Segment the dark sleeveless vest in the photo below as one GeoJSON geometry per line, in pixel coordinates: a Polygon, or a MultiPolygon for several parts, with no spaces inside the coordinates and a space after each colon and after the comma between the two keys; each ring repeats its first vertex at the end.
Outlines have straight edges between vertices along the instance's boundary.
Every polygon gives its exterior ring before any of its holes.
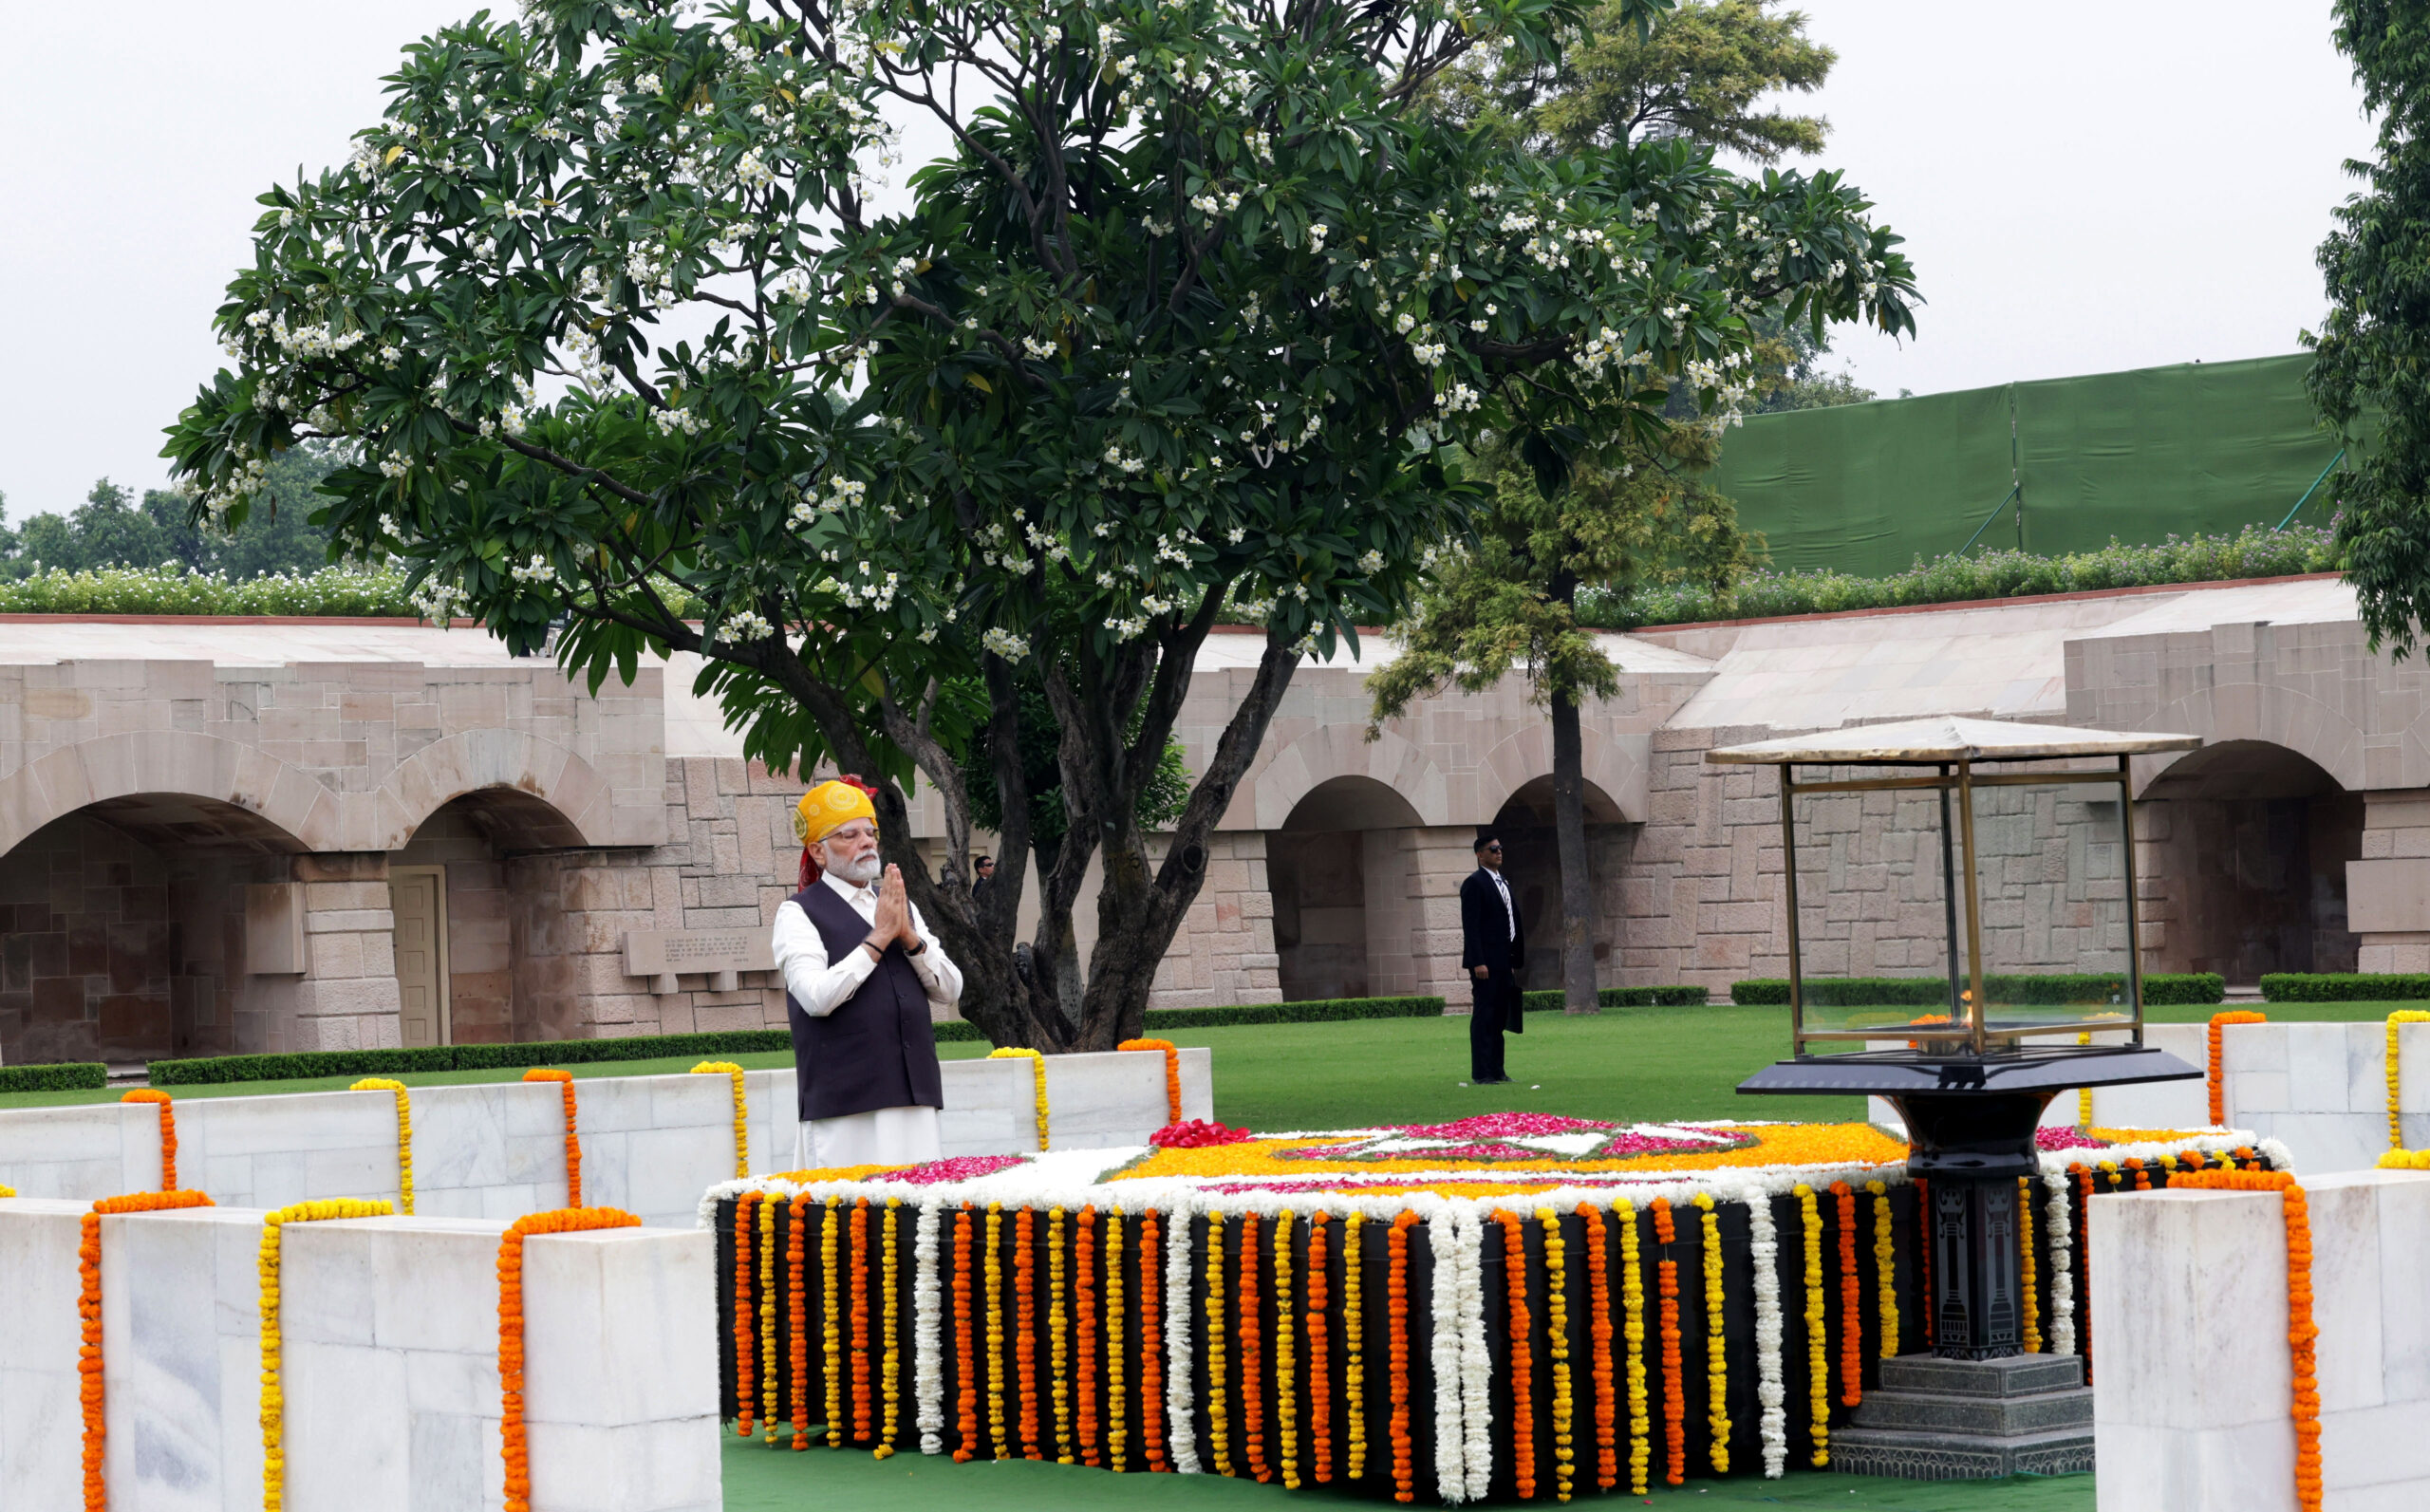
{"type": "MultiPolygon", "coordinates": [[[[803,1121],[839,1117],[884,1109],[915,1106],[943,1108],[941,1076],[925,991],[900,943],[890,945],[860,989],[824,1017],[810,1017],[788,991],[787,1007],[797,1074],[798,1117],[803,1121]]],[[[822,937],[831,964],[860,948],[871,926],[830,887],[819,881],[792,898],[822,937]]]]}

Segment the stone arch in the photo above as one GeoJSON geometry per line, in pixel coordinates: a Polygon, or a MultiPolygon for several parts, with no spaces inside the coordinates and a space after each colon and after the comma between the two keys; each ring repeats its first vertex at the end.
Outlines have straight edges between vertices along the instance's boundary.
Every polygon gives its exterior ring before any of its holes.
{"type": "MultiPolygon", "coordinates": [[[[2237,742],[2259,742],[2281,747],[2304,758],[2349,793],[2365,788],[2364,731],[2345,711],[2299,688],[2283,681],[2255,686],[2204,687],[2163,703],[2137,720],[2134,728],[2194,734],[2203,737],[2209,748],[2237,742]]],[[[2171,757],[2140,758],[2134,763],[2138,796],[2197,752],[2171,757]]]]}
{"type": "Polygon", "coordinates": [[[1403,793],[1382,782],[1361,775],[1345,775],[1321,781],[1301,798],[1279,829],[1287,831],[1325,831],[1412,828],[1424,826],[1425,820],[1403,793]]]}
{"type": "MultiPolygon", "coordinates": [[[[1648,778],[1650,737],[1642,733],[1608,734],[1587,724],[1581,732],[1582,776],[1592,789],[1600,791],[1623,822],[1643,823],[1649,817],[1648,778]]],[[[1515,795],[1533,782],[1548,777],[1553,768],[1552,732],[1549,720],[1532,720],[1487,750],[1477,770],[1475,812],[1465,817],[1467,822],[1490,823],[1515,795]]]]}
{"type": "Polygon", "coordinates": [[[1374,741],[1367,740],[1362,722],[1324,723],[1288,744],[1262,768],[1250,788],[1251,812],[1243,828],[1269,831],[1280,830],[1302,800],[1321,784],[1343,776],[1369,778],[1396,793],[1415,814],[1415,823],[1432,827],[1453,823],[1447,783],[1442,773],[1421,748],[1392,730],[1381,731],[1374,741]]]}
{"type": "Polygon", "coordinates": [[[556,844],[574,846],[607,845],[611,794],[608,782],[583,758],[556,743],[520,732],[493,728],[463,732],[431,743],[402,762],[377,793],[372,834],[356,849],[378,850],[401,849],[434,812],[459,797],[492,789],[511,789],[544,803],[564,820],[564,829],[551,833],[556,844]]]}
{"type": "Polygon", "coordinates": [[[141,731],[101,736],[55,750],[0,778],[0,854],[5,854],[47,824],[96,804],[145,794],[181,795],[222,803],[249,812],[291,836],[303,850],[346,849],[340,797],[308,773],[244,743],[196,732],[141,731]]]}

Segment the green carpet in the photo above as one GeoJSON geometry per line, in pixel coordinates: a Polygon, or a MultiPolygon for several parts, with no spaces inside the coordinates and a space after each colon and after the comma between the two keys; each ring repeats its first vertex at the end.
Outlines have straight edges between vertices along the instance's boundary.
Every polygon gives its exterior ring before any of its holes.
{"type": "MultiPolygon", "coordinates": [[[[1146,1477],[1016,1460],[955,1465],[947,1458],[907,1454],[878,1463],[865,1452],[836,1452],[820,1447],[799,1454],[740,1440],[729,1431],[723,1460],[726,1512],[795,1512],[813,1505],[846,1505],[857,1512],[929,1512],[947,1504],[970,1512],[1124,1512],[1150,1499],[1175,1512],[1281,1512],[1316,1498],[1343,1512],[1353,1507],[1392,1508],[1391,1500],[1312,1488],[1298,1491],[1210,1475],[1146,1477]]],[[[1580,1502],[1617,1505],[1738,1504],[1836,1508],[1862,1512],[2092,1512],[2094,1477],[2086,1475],[1962,1483],[1918,1483],[1796,1470],[1784,1480],[1692,1481],[1679,1488],[1661,1487],[1644,1501],[1621,1495],[1580,1497],[1580,1502]]]]}

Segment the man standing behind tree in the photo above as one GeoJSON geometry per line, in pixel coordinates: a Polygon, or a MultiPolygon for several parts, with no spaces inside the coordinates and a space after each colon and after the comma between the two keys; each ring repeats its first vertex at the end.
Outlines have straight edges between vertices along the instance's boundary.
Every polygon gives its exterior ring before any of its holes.
{"type": "Polygon", "coordinates": [[[1518,979],[1524,962],[1523,925],[1518,905],[1502,872],[1503,846],[1490,832],[1480,834],[1474,845],[1479,868],[1463,882],[1460,892],[1463,937],[1463,968],[1470,974],[1472,993],[1470,1034],[1472,1085],[1505,1085],[1511,1079],[1505,1073],[1503,1032],[1523,1033],[1523,1002],[1518,979]]]}

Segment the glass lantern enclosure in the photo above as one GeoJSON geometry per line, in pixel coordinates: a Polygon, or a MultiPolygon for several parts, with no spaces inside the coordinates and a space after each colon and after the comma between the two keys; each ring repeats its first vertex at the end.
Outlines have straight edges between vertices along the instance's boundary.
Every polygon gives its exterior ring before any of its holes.
{"type": "Polygon", "coordinates": [[[2085,1043],[2096,1031],[2124,1031],[2129,1044],[2141,1045],[2142,1011],[2130,765],[2133,756],[2194,749],[2196,737],[2112,733],[1966,719],[1939,718],[1778,739],[1708,752],[1708,762],[1775,767],[1784,879],[1788,1003],[1796,1055],[1860,1047],[1944,1056],[2085,1043]]]}

